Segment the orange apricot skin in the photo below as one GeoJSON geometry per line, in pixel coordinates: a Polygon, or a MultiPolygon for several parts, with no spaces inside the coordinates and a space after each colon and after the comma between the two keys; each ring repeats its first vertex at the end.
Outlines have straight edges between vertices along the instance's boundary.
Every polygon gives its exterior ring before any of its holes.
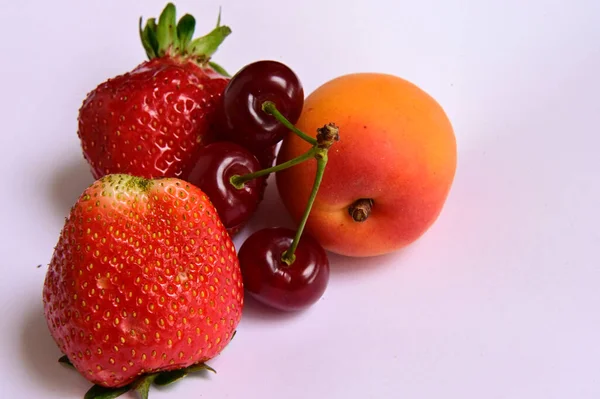
{"type": "MultiPolygon", "coordinates": [[[[336,78],[319,87],[307,97],[297,128],[316,138],[316,129],[333,121],[339,128],[341,139],[330,148],[323,180],[304,231],[317,239],[326,250],[343,255],[355,257],[375,256],[393,252],[410,244],[423,235],[437,219],[446,201],[456,172],[457,148],[454,130],[445,112],[435,99],[417,86],[397,76],[378,73],[355,73],[336,78]],[[364,222],[355,222],[347,209],[356,201],[364,198],[373,200],[372,212],[364,222]]],[[[278,192],[286,208],[296,223],[301,220],[315,177],[317,161],[311,160],[275,174],[278,192]]],[[[290,132],[282,142],[277,162],[282,163],[307,151],[311,146],[294,134],[290,132]]]]}

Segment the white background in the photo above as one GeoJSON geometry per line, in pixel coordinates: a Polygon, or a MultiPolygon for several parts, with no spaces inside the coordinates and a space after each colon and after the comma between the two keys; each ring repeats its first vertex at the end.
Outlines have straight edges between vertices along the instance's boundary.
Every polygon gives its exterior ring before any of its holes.
{"type": "MultiPolygon", "coordinates": [[[[402,252],[369,260],[331,256],[333,274],[324,298],[306,313],[284,316],[264,310],[249,300],[235,340],[212,364],[218,375],[191,377],[170,388],[151,392],[151,398],[203,398],[290,399],[319,398],[596,399],[600,397],[600,158],[600,3],[596,0],[498,0],[348,1],[305,0],[292,2],[185,0],[178,2],[179,16],[188,11],[196,15],[200,33],[214,26],[219,5],[223,6],[223,22],[234,30],[214,59],[232,71],[254,60],[269,58],[286,62],[300,75],[307,93],[331,78],[348,72],[373,71],[392,73],[413,81],[434,96],[445,108],[455,128],[459,151],[459,164],[452,192],[438,221],[419,241],[402,252]]],[[[130,70],[145,58],[137,34],[138,17],[158,16],[165,1],[41,1],[3,1],[0,7],[0,84],[2,194],[0,198],[2,253],[0,287],[0,398],[81,398],[90,385],[81,376],[55,363],[60,354],[46,330],[41,304],[41,290],[46,267],[69,207],[91,181],[76,138],[76,113],[86,93],[107,78],[130,70]]],[[[271,186],[268,198],[254,222],[236,242],[260,226],[290,223],[271,186]]]]}

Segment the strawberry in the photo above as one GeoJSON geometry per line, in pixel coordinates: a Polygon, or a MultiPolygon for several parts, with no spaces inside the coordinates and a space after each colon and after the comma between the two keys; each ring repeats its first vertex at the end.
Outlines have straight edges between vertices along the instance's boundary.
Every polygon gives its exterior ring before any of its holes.
{"type": "Polygon", "coordinates": [[[157,377],[160,372],[196,367],[219,354],[229,342],[240,320],[243,303],[243,284],[235,248],[210,201],[199,188],[177,178],[146,179],[129,175],[117,174],[104,176],[85,190],[71,210],[54,251],[43,287],[44,311],[51,336],[76,369],[91,382],[102,387],[126,387],[141,376],[157,377]]]}
{"type": "Polygon", "coordinates": [[[150,18],[142,30],[140,21],[140,37],[149,59],[128,73],[112,78],[101,84],[88,94],[79,111],[78,124],[78,134],[85,159],[90,165],[93,176],[97,179],[107,174],[122,173],[145,177],[182,177],[193,167],[196,153],[201,146],[215,140],[210,127],[213,119],[215,107],[229,80],[225,71],[210,60],[217,48],[231,32],[231,28],[220,25],[220,17],[216,28],[205,36],[192,40],[195,24],[194,17],[186,13],[177,24],[175,6],[168,3],[157,22],[150,18]]]}

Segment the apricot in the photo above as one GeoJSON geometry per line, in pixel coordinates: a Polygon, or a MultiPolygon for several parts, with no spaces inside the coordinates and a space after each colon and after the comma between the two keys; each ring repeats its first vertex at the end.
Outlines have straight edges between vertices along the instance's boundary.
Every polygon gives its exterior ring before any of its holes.
{"type": "MultiPolygon", "coordinates": [[[[457,159],[457,146],[453,128],[444,110],[434,98],[413,83],[393,75],[377,73],[355,73],[336,78],[320,86],[306,98],[302,113],[296,127],[315,138],[318,127],[333,121],[339,128],[340,140],[331,147],[323,180],[304,231],[317,239],[326,250],[343,255],[357,257],[373,256],[393,252],[410,244],[423,235],[437,219],[446,201],[455,175],[457,159]]],[[[305,209],[316,173],[316,162],[311,160],[276,173],[276,184],[283,203],[293,219],[298,223],[305,209]]],[[[290,132],[283,141],[277,159],[278,164],[298,156],[310,149],[310,144],[290,132]]]]}

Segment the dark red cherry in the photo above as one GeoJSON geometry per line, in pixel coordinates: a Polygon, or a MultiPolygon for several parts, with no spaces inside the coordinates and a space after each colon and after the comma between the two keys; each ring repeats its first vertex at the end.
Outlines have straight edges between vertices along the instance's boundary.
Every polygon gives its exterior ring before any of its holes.
{"type": "Polygon", "coordinates": [[[317,241],[308,235],[302,234],[295,252],[296,259],[290,266],[282,260],[282,255],[290,246],[295,235],[295,231],[280,227],[259,230],[248,237],[239,250],[238,255],[245,289],[253,297],[260,302],[276,309],[287,311],[294,311],[304,309],[315,303],[323,294],[327,286],[329,278],[329,262],[325,251],[317,241]]]}
{"type": "Polygon", "coordinates": [[[262,104],[266,101],[272,101],[282,115],[286,117],[292,124],[296,123],[301,113],[304,101],[304,92],[300,81],[296,74],[287,66],[279,62],[266,60],[252,63],[239,70],[230,80],[223,94],[218,117],[219,129],[228,141],[235,142],[253,151],[274,145],[282,140],[288,129],[273,117],[262,110],[262,104]]]}
{"type": "Polygon", "coordinates": [[[277,155],[278,144],[271,146],[253,152],[254,154],[261,164],[264,169],[274,166],[277,155]]]}
{"type": "Polygon", "coordinates": [[[243,189],[238,189],[230,183],[230,178],[234,175],[243,175],[258,171],[262,168],[256,157],[248,150],[234,143],[226,142],[218,142],[207,145],[200,150],[196,163],[186,180],[198,187],[207,195],[215,207],[224,225],[228,229],[238,228],[246,222],[256,210],[262,194],[263,184],[259,179],[254,179],[245,183],[243,189]]]}

